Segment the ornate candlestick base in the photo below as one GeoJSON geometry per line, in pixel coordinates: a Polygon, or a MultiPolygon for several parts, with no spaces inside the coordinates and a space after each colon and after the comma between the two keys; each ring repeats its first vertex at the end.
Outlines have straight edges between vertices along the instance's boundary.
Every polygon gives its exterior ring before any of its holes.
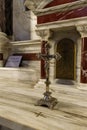
{"type": "Polygon", "coordinates": [[[44,94],[44,98],[40,99],[37,104],[40,106],[45,106],[51,109],[53,109],[56,104],[58,103],[57,99],[49,95],[51,95],[51,92],[45,92],[44,94]]]}

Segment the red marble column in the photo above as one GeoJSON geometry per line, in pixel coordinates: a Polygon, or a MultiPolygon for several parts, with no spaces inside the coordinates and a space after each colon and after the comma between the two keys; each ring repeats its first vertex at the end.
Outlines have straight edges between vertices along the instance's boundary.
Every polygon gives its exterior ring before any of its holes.
{"type": "Polygon", "coordinates": [[[81,83],[87,83],[87,37],[83,37],[85,38],[82,38],[82,44],[81,57],[81,83]]]}
{"type": "MultiPolygon", "coordinates": [[[[41,59],[41,79],[45,79],[46,78],[45,67],[45,61],[41,59]]],[[[45,47],[46,41],[42,41],[41,49],[41,53],[44,54],[45,54],[45,47]]]]}

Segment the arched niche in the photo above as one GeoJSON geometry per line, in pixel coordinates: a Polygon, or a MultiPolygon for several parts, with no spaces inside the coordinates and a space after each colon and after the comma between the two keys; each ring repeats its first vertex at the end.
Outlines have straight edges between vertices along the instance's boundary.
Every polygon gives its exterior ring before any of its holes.
{"type": "Polygon", "coordinates": [[[62,57],[59,61],[56,62],[56,78],[61,79],[74,80],[75,78],[75,44],[74,43],[71,39],[65,38],[61,40],[60,40],[58,44],[57,45],[57,52],[59,52],[62,57]]]}

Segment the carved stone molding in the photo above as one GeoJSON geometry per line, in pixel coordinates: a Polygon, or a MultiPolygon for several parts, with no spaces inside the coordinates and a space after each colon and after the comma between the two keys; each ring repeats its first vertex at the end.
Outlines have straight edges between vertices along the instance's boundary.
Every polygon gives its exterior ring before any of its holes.
{"type": "Polygon", "coordinates": [[[77,26],[76,27],[78,32],[80,33],[81,37],[87,37],[87,25],[79,25],[77,26]]]}
{"type": "Polygon", "coordinates": [[[11,42],[12,46],[13,44],[12,53],[39,53],[41,50],[41,40],[28,40],[24,41],[15,41],[11,42]]]}
{"type": "Polygon", "coordinates": [[[54,0],[26,0],[24,4],[27,8],[31,9],[37,16],[44,15],[57,12],[62,12],[69,11],[74,9],[87,7],[87,0],[79,0],[77,1],[64,4],[51,7],[47,8],[44,8],[45,6],[49,4],[49,3],[53,1],[54,0]]]}
{"type": "Polygon", "coordinates": [[[54,0],[26,0],[24,4],[25,6],[33,11],[34,11],[38,9],[42,9],[43,8],[52,1],[54,0]]]}
{"type": "Polygon", "coordinates": [[[36,34],[41,37],[42,40],[47,40],[52,36],[53,32],[52,31],[48,29],[43,29],[45,30],[36,30],[36,34]]]}

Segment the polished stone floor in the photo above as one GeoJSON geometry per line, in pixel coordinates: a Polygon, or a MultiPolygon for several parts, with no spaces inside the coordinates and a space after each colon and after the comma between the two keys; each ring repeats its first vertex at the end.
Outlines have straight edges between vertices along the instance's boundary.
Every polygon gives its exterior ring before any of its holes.
{"type": "Polygon", "coordinates": [[[0,125],[2,125],[14,130],[87,130],[87,90],[84,90],[80,89],[73,85],[60,85],[62,84],[52,85],[50,88],[51,93],[52,91],[52,96],[56,97],[58,99],[58,103],[54,108],[53,110],[48,109],[47,107],[37,106],[36,105],[37,101],[44,96],[43,95],[45,88],[43,85],[34,88],[30,86],[32,85],[27,86],[21,85],[17,82],[0,81],[0,125]]]}

